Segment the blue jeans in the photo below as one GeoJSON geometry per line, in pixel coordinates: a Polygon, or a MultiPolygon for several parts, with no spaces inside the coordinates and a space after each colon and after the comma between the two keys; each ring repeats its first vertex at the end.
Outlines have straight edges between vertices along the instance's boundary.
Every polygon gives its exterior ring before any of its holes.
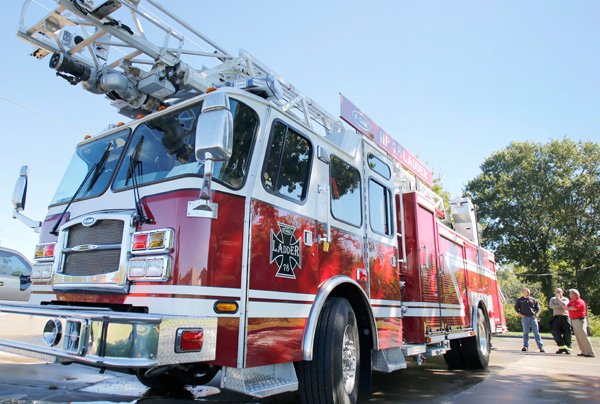
{"type": "Polygon", "coordinates": [[[539,349],[543,349],[543,342],[539,334],[539,329],[538,322],[535,316],[527,316],[521,319],[523,330],[523,346],[528,348],[529,344],[529,335],[530,329],[533,330],[534,337],[537,345],[539,349]]]}

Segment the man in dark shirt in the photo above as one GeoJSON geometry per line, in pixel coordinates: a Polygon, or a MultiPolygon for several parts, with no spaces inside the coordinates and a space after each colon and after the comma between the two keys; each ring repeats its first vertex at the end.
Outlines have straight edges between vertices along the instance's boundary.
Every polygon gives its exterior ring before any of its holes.
{"type": "Polygon", "coordinates": [[[521,317],[521,321],[523,329],[523,346],[522,351],[524,352],[528,350],[529,346],[529,335],[530,329],[533,330],[535,340],[540,352],[545,352],[543,348],[543,342],[539,334],[539,327],[537,319],[537,316],[540,312],[540,305],[535,299],[530,296],[530,289],[524,288],[522,297],[518,298],[515,305],[515,310],[521,317]]]}

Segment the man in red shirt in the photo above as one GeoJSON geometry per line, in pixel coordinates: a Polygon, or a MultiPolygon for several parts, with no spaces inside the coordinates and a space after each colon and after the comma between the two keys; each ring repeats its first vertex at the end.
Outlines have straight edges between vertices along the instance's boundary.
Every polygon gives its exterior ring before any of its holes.
{"type": "Polygon", "coordinates": [[[586,305],[585,301],[581,299],[579,291],[576,289],[570,289],[569,294],[570,300],[568,304],[560,303],[568,311],[572,324],[578,345],[581,351],[581,353],[577,356],[591,357],[595,357],[595,353],[591,344],[591,342],[587,334],[587,318],[586,305]]]}

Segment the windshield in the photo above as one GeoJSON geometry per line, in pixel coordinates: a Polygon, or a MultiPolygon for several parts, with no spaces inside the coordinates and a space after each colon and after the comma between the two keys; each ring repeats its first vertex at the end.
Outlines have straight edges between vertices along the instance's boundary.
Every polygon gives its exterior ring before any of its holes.
{"type": "Polygon", "coordinates": [[[65,174],[61,182],[51,203],[53,205],[68,202],[73,196],[94,164],[94,171],[99,170],[89,176],[79,193],[76,200],[86,198],[98,196],[105,192],[110,182],[126,143],[130,131],[127,129],[91,142],[82,145],[78,147],[68,166],[65,174]],[[103,155],[108,148],[111,144],[104,166],[105,167],[98,166],[102,159],[103,155]]]}
{"type": "MultiPolygon", "coordinates": [[[[134,132],[126,154],[113,184],[113,189],[123,189],[133,186],[132,175],[137,175],[137,181],[140,185],[147,184],[185,175],[202,176],[203,172],[203,164],[196,161],[194,149],[196,126],[202,103],[193,106],[175,111],[149,121],[139,126],[134,132]],[[133,173],[130,167],[131,158],[137,158],[141,173],[133,173]]],[[[232,157],[225,163],[221,162],[215,163],[213,179],[232,188],[239,188],[243,185],[249,166],[251,149],[258,126],[258,117],[255,111],[239,101],[231,99],[230,104],[233,117],[233,124],[234,132],[232,157]]]]}

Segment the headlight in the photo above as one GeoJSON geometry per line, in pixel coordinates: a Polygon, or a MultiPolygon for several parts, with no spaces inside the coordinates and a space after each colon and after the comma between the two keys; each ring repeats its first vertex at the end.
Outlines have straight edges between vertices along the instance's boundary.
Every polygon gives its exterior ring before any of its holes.
{"type": "Polygon", "coordinates": [[[158,281],[160,282],[168,280],[170,276],[171,266],[171,260],[169,256],[151,256],[149,257],[134,257],[129,260],[128,273],[128,279],[135,281],[158,281]]]}

